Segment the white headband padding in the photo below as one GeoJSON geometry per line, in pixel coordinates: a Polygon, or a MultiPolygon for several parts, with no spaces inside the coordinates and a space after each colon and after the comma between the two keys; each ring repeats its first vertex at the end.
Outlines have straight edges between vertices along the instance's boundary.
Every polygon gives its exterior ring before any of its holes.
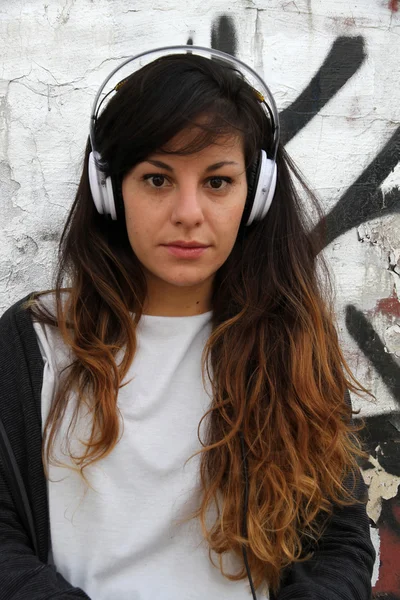
{"type": "Polygon", "coordinates": [[[103,198],[103,187],[101,181],[101,177],[96,164],[93,152],[91,152],[89,156],[88,168],[89,178],[90,187],[93,199],[97,210],[100,214],[104,214],[105,208],[103,198]]]}
{"type": "Polygon", "coordinates": [[[261,152],[261,164],[258,181],[254,182],[255,187],[253,204],[251,212],[246,225],[250,225],[255,220],[260,220],[265,217],[271,204],[276,189],[277,171],[276,161],[267,158],[267,153],[263,150],[261,152]]]}
{"type": "Polygon", "coordinates": [[[113,190],[111,177],[106,177],[106,189],[104,193],[104,200],[107,214],[111,215],[113,220],[117,220],[117,217],[113,190]]]}

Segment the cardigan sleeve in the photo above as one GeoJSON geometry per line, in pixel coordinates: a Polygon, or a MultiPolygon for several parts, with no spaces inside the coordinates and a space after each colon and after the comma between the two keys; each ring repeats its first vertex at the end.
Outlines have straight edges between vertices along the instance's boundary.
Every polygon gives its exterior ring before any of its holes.
{"type": "Polygon", "coordinates": [[[78,600],[88,599],[87,595],[81,590],[72,586],[51,566],[40,561],[33,551],[29,538],[16,513],[14,502],[4,474],[3,463],[0,467],[0,600],[78,600]]]}
{"type": "Polygon", "coordinates": [[[10,479],[5,453],[0,453],[0,600],[89,600],[88,596],[81,590],[72,586],[51,566],[47,564],[48,540],[49,536],[46,485],[41,458],[40,398],[43,364],[30,317],[20,306],[24,299],[5,312],[0,321],[0,418],[19,470],[31,511],[37,544],[37,554],[33,549],[32,539],[20,511],[16,488],[10,479]]]}
{"type": "MultiPolygon", "coordinates": [[[[370,538],[369,525],[364,504],[355,504],[348,507],[335,507],[333,514],[310,560],[300,563],[296,563],[290,567],[284,577],[280,592],[276,595],[276,600],[370,600],[372,572],[375,560],[375,551],[370,538]]],[[[360,477],[358,484],[358,491],[362,495],[364,485],[360,477]]]]}

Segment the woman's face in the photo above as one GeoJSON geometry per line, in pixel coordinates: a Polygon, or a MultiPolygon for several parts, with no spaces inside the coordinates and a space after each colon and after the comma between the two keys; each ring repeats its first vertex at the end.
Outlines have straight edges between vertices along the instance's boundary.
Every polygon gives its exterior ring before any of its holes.
{"type": "MultiPolygon", "coordinates": [[[[127,230],[132,249],[144,268],[147,278],[153,283],[162,282],[164,291],[166,284],[172,286],[183,286],[210,287],[216,272],[226,260],[232,249],[236,239],[247,195],[247,187],[243,141],[238,137],[223,137],[212,145],[195,154],[184,156],[156,152],[134,167],[123,179],[122,188],[127,230]]],[[[168,146],[168,151],[180,147],[194,135],[194,130],[185,130],[175,137],[168,146]]]]}

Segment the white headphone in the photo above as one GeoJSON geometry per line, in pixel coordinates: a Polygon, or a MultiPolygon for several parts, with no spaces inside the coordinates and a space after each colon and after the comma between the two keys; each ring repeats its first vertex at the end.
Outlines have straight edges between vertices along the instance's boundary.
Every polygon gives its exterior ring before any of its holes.
{"type": "MultiPolygon", "coordinates": [[[[93,105],[89,133],[92,150],[89,156],[88,171],[91,192],[96,209],[100,214],[109,215],[113,220],[117,220],[118,214],[117,205],[115,200],[112,176],[106,176],[107,166],[96,148],[95,135],[95,128],[101,103],[98,105],[100,96],[110,79],[127,64],[135,61],[139,63],[142,58],[155,55],[166,56],[175,53],[191,53],[199,54],[211,59],[215,58],[240,71],[255,90],[265,113],[271,120],[273,135],[272,157],[267,157],[265,150],[261,150],[257,160],[248,172],[248,194],[246,205],[252,206],[245,225],[249,225],[255,221],[263,219],[269,210],[276,189],[277,173],[276,157],[278,148],[280,131],[279,116],[275,102],[269,89],[265,83],[254,70],[239,60],[227,54],[217,50],[196,46],[184,46],[180,45],[160,48],[141,53],[126,60],[110,73],[98,91],[93,105]],[[250,80],[255,80],[256,89],[250,80]],[[262,88],[259,92],[256,88],[262,88]]],[[[119,83],[112,90],[118,91],[119,83]]]]}

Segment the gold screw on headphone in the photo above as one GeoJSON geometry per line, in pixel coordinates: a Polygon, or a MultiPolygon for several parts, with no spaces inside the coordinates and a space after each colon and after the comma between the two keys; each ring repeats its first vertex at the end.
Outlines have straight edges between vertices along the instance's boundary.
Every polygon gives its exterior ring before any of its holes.
{"type": "Polygon", "coordinates": [[[260,103],[263,103],[265,100],[264,96],[257,90],[254,88],[252,88],[256,96],[260,103]]]}
{"type": "Polygon", "coordinates": [[[115,88],[113,89],[116,91],[118,91],[124,84],[128,79],[128,77],[125,78],[116,84],[115,88]]]}

